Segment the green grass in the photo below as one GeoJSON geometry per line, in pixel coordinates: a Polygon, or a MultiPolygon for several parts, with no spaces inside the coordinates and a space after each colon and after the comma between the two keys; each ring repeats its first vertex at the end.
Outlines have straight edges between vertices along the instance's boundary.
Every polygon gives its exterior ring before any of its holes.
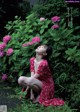
{"type": "MultiPolygon", "coordinates": [[[[43,105],[37,104],[33,104],[30,100],[22,99],[19,101],[22,103],[17,104],[16,108],[11,108],[13,109],[9,108],[8,107],[8,112],[76,112],[76,110],[75,109],[71,109],[68,105],[68,102],[65,102],[65,105],[61,106],[54,106],[44,107],[43,105]]],[[[16,98],[20,99],[21,94],[23,97],[24,97],[26,93],[25,92],[21,92],[21,87],[11,87],[2,85],[2,86],[0,85],[1,90],[3,86],[3,90],[4,89],[9,89],[14,91],[14,93],[7,96],[6,97],[12,98],[16,98]]]]}
{"type": "Polygon", "coordinates": [[[32,101],[31,103],[28,99],[28,101],[23,101],[21,105],[19,105],[14,109],[8,111],[11,112],[74,112],[74,110],[70,109],[66,103],[64,106],[59,106],[55,107],[53,106],[45,107],[41,105],[37,104],[32,104],[32,101]]]}
{"type": "MultiPolygon", "coordinates": [[[[72,109],[69,107],[67,101],[64,106],[53,106],[45,107],[42,105],[38,104],[34,104],[29,100],[21,99],[21,104],[20,105],[16,105],[18,106],[14,109],[9,109],[8,112],[74,112],[77,110],[72,109]]],[[[15,89],[16,95],[13,96],[19,98],[22,93],[21,94],[21,89],[19,88],[17,88],[15,89]]],[[[26,93],[22,94],[25,95],[25,94],[26,93]]]]}

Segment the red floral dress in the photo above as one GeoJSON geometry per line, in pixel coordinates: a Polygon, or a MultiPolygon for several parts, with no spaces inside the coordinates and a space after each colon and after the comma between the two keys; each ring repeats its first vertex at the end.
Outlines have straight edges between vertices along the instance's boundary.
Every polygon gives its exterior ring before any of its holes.
{"type": "MultiPolygon", "coordinates": [[[[39,74],[40,75],[38,79],[39,80],[42,82],[42,88],[39,99],[39,103],[45,106],[50,106],[51,105],[55,106],[59,106],[64,104],[64,101],[58,98],[54,98],[54,83],[52,78],[51,73],[47,60],[43,60],[39,65],[38,67],[37,74],[39,74]]],[[[35,73],[34,65],[34,61],[35,57],[32,57],[30,60],[30,72],[34,72],[35,73]]]]}

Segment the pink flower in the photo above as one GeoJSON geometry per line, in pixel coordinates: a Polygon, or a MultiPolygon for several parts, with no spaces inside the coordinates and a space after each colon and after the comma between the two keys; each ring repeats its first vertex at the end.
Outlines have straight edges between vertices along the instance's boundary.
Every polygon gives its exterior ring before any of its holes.
{"type": "Polygon", "coordinates": [[[56,24],[52,26],[52,29],[58,29],[59,27],[60,26],[56,24]]]}
{"type": "Polygon", "coordinates": [[[32,45],[35,43],[40,42],[40,37],[35,37],[31,39],[33,40],[32,41],[27,43],[22,44],[22,47],[24,47],[32,45]]]}
{"type": "Polygon", "coordinates": [[[36,37],[32,38],[32,41],[33,43],[40,42],[40,37],[36,37]]]}
{"type": "Polygon", "coordinates": [[[26,47],[27,46],[35,44],[33,42],[29,42],[27,43],[22,44],[22,47],[26,47]]]}
{"type": "Polygon", "coordinates": [[[11,48],[9,48],[6,52],[6,53],[9,57],[13,52],[13,49],[11,48]]]}
{"type": "Polygon", "coordinates": [[[42,17],[41,16],[40,21],[44,21],[45,19],[46,18],[42,17]]]}
{"type": "Polygon", "coordinates": [[[8,78],[6,74],[3,74],[2,77],[3,82],[4,81],[8,78]]]}
{"type": "Polygon", "coordinates": [[[4,51],[0,51],[0,57],[3,57],[4,55],[4,51]]]}
{"type": "Polygon", "coordinates": [[[7,43],[7,42],[11,40],[11,36],[7,35],[3,37],[3,42],[7,43]]]}
{"type": "Polygon", "coordinates": [[[51,18],[52,22],[59,22],[60,21],[60,17],[59,16],[55,16],[51,18]]]}
{"type": "Polygon", "coordinates": [[[25,43],[21,45],[23,46],[21,47],[26,47],[28,45],[25,43]]]}
{"type": "Polygon", "coordinates": [[[4,42],[0,44],[0,51],[4,50],[5,46],[6,48],[6,42],[5,44],[4,42]]]}

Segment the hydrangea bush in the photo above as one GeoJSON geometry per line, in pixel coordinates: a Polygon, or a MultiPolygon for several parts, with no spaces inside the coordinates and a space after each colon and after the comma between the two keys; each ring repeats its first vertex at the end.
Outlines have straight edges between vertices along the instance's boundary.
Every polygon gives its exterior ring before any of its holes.
{"type": "Polygon", "coordinates": [[[7,78],[1,78],[4,80],[4,79],[11,80],[11,82],[16,82],[18,77],[22,75],[28,76],[30,75],[29,66],[29,58],[35,55],[35,49],[41,42],[41,44],[45,44],[47,43],[52,46],[53,51],[52,52],[52,56],[51,54],[50,58],[52,69],[53,76],[55,84],[55,93],[56,97],[57,95],[64,98],[65,101],[69,100],[70,105],[74,107],[72,108],[80,108],[79,106],[80,102],[79,99],[80,95],[79,88],[80,83],[79,79],[80,75],[80,51],[79,46],[80,48],[80,41],[79,43],[80,37],[79,35],[74,35],[74,33],[75,29],[67,28],[64,19],[57,16],[55,16],[50,19],[44,17],[38,18],[34,13],[26,17],[26,21],[21,21],[21,19],[16,16],[14,21],[9,21],[7,25],[4,27],[7,29],[8,33],[8,35],[3,37],[0,44],[0,73],[2,77],[3,77],[3,74],[6,74],[7,78]],[[74,101],[75,100],[76,103],[73,103],[74,101]]]}

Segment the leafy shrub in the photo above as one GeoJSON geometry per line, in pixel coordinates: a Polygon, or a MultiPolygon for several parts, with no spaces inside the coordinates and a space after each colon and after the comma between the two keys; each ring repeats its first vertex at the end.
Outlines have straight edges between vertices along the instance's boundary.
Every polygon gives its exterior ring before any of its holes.
{"type": "Polygon", "coordinates": [[[13,53],[12,55],[8,56],[6,55],[0,58],[0,73],[7,74],[8,76],[8,81],[10,78],[11,82],[13,82],[17,81],[17,78],[22,75],[26,75],[26,76],[30,75],[29,70],[29,58],[35,55],[35,49],[38,44],[39,43],[36,43],[32,45],[24,47],[22,47],[23,44],[29,42],[34,37],[40,37],[42,45],[43,43],[45,44],[47,43],[52,46],[53,51],[51,57],[50,55],[51,64],[52,68],[53,78],[55,82],[55,95],[58,96],[62,97],[65,99],[63,100],[68,100],[70,104],[73,108],[78,108],[79,110],[79,104],[78,106],[79,101],[78,96],[80,96],[79,87],[80,87],[80,83],[79,79],[80,75],[80,68],[79,70],[80,64],[80,56],[79,49],[80,45],[79,41],[80,37],[78,34],[77,36],[73,34],[73,33],[75,29],[67,28],[66,29],[66,24],[64,21],[64,19],[56,17],[51,19],[45,18],[41,19],[43,18],[38,19],[36,15],[34,13],[26,17],[26,21],[21,21],[21,19],[16,16],[14,21],[9,21],[7,25],[5,27],[9,33],[7,34],[10,35],[12,37],[7,44],[5,49],[4,50],[5,53],[9,48],[12,48],[14,52],[13,53]],[[73,102],[75,98],[75,103],[73,103],[73,102]],[[55,20],[57,19],[62,19],[60,20],[55,20]],[[74,90],[75,88],[75,92],[74,90]]]}
{"type": "Polygon", "coordinates": [[[69,6],[65,1],[66,0],[46,0],[46,1],[38,3],[37,5],[36,3],[32,9],[32,12],[36,12],[40,18],[41,16],[44,17],[48,17],[48,18],[52,17],[53,14],[53,16],[56,15],[61,16],[65,18],[67,17],[67,16],[71,16],[70,9],[71,7],[72,11],[72,17],[80,16],[79,9],[78,7],[72,7],[74,6],[70,7],[69,6]],[[68,14],[68,8],[69,10],[69,15],[68,14]]]}
{"type": "MultiPolygon", "coordinates": [[[[44,17],[51,18],[52,16],[53,14],[53,16],[57,15],[61,17],[64,17],[65,21],[67,22],[68,26],[74,25],[75,26],[79,26],[80,22],[79,20],[80,18],[79,7],[74,7],[72,4],[71,8],[69,4],[65,2],[67,0],[41,0],[41,2],[37,4],[35,4],[31,11],[33,14],[35,11],[39,18],[40,17],[44,17]]],[[[78,30],[77,29],[76,33],[80,32],[78,30]]]]}
{"type": "Polygon", "coordinates": [[[39,17],[43,16],[41,17],[48,17],[48,18],[52,17],[52,15],[64,16],[63,15],[65,16],[66,13],[64,12],[67,12],[67,6],[64,0],[47,0],[45,1],[42,3],[42,2],[35,5],[33,8],[32,12],[36,12],[39,16],[39,17]]]}
{"type": "Polygon", "coordinates": [[[20,0],[6,0],[8,1],[4,0],[0,0],[0,20],[1,22],[0,27],[0,31],[1,33],[0,34],[4,35],[2,34],[6,33],[4,27],[8,21],[13,20],[14,20],[15,15],[17,15],[21,17],[22,17],[22,20],[25,16],[26,15],[29,13],[30,9],[30,7],[29,2],[21,0],[23,1],[21,3],[20,0]]]}
{"type": "Polygon", "coordinates": [[[7,110],[10,112],[19,112],[17,111],[26,112],[35,112],[33,111],[37,112],[35,111],[42,112],[40,111],[45,112],[50,112],[48,111],[53,112],[74,112],[74,110],[70,109],[71,108],[67,106],[67,104],[65,104],[65,105],[60,107],[61,106],[57,107],[53,107],[51,106],[47,107],[41,106],[37,104],[36,105],[31,103],[32,102],[27,101],[25,102],[20,106],[20,105],[16,107],[18,108],[7,110]],[[27,104],[26,105],[26,103],[27,103],[27,104]]]}

